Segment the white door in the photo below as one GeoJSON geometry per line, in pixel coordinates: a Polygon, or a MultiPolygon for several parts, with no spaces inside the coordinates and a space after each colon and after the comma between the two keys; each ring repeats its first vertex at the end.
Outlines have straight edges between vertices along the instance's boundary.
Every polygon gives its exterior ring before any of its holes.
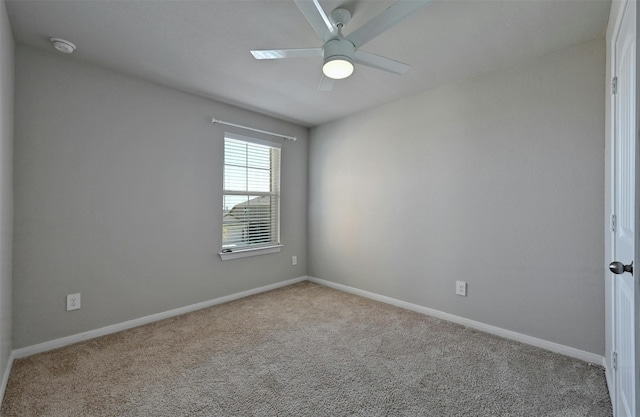
{"type": "MultiPolygon", "coordinates": [[[[633,268],[635,240],[635,202],[636,128],[635,124],[636,112],[635,57],[636,45],[636,0],[628,0],[625,5],[618,31],[613,37],[614,47],[614,57],[615,95],[613,100],[614,154],[613,168],[614,182],[613,190],[614,194],[613,209],[616,224],[613,241],[614,261],[610,266],[613,273],[614,308],[613,355],[614,384],[613,400],[616,417],[638,417],[638,397],[636,392],[639,388],[636,351],[637,347],[636,329],[639,323],[638,314],[637,288],[634,281],[633,268]]],[[[636,268],[636,275],[640,275],[640,269],[636,268]]]]}

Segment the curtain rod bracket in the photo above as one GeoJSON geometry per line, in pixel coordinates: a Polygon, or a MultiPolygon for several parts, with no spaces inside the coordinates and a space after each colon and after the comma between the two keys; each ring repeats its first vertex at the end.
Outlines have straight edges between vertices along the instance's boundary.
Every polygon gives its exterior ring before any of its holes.
{"type": "Polygon", "coordinates": [[[295,141],[297,140],[297,137],[280,134],[272,132],[254,128],[247,126],[241,125],[220,120],[212,116],[212,124],[220,124],[235,127],[252,131],[269,135],[295,141]]]}

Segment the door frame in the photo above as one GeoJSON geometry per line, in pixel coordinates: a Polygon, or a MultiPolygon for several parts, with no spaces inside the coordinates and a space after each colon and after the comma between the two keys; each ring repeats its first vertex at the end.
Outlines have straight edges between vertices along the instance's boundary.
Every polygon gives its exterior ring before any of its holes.
{"type": "MultiPolygon", "coordinates": [[[[635,120],[636,132],[636,161],[640,161],[640,150],[638,144],[640,141],[640,85],[638,81],[640,77],[639,59],[640,55],[640,44],[637,40],[638,24],[640,20],[640,7],[636,6],[636,77],[635,75],[636,90],[635,94],[636,98],[636,116],[635,120]]],[[[636,350],[635,354],[636,372],[636,390],[640,385],[640,293],[640,278],[635,280],[636,310],[636,323],[638,327],[635,333],[635,342],[636,350]]],[[[635,224],[640,224],[640,210],[637,209],[640,196],[639,192],[640,188],[640,174],[636,168],[635,194],[636,198],[636,203],[635,224]]],[[[640,259],[640,240],[639,233],[635,234],[635,248],[634,259],[640,259]]],[[[640,399],[636,396],[636,415],[640,417],[640,399]]]]}
{"type": "MultiPolygon", "coordinates": [[[[615,127],[613,123],[614,117],[613,97],[611,93],[611,84],[615,59],[614,37],[618,32],[627,2],[637,0],[612,0],[609,21],[606,34],[606,87],[605,102],[606,109],[605,120],[605,220],[604,224],[605,242],[605,262],[603,266],[605,283],[605,363],[606,379],[611,399],[615,401],[615,380],[612,368],[612,355],[615,337],[614,315],[615,307],[615,296],[612,275],[608,268],[609,263],[613,261],[613,248],[611,225],[613,202],[613,184],[614,178],[612,174],[613,161],[615,157],[613,143],[615,127]]],[[[635,219],[635,224],[640,226],[640,171],[640,146],[638,142],[640,138],[640,83],[636,81],[636,158],[637,164],[635,183],[636,208],[635,219]]],[[[636,364],[640,364],[640,329],[637,329],[635,336],[636,355],[636,364]]],[[[640,259],[640,233],[635,233],[634,259],[640,259]]],[[[636,306],[640,306],[640,278],[634,281],[635,286],[636,306]]],[[[636,415],[640,417],[640,398],[636,397],[636,415]]],[[[636,366],[636,381],[640,381],[640,366],[636,366]]],[[[636,80],[640,80],[640,67],[636,64],[636,80]]],[[[639,22],[640,7],[636,7],[636,22],[639,22]]],[[[640,44],[636,41],[636,60],[640,55],[638,51],[640,44]]],[[[640,314],[636,309],[636,315],[640,314]]]]}

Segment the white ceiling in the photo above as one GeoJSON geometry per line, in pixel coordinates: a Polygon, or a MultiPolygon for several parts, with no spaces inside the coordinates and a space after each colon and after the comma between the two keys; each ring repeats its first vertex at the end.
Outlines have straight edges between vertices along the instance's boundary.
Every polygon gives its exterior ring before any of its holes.
{"type": "MultiPolygon", "coordinates": [[[[357,65],[355,73],[348,79],[336,82],[332,92],[316,91],[321,75],[322,58],[256,61],[248,51],[253,49],[320,47],[322,42],[292,0],[163,0],[71,0],[19,0],[5,2],[16,42],[53,51],[48,41],[50,37],[64,38],[76,44],[78,50],[68,59],[77,59],[206,97],[236,105],[308,126],[313,126],[432,88],[508,66],[603,35],[607,24],[611,0],[452,0],[436,1],[367,44],[361,49],[413,65],[404,77],[357,65]]],[[[343,33],[348,34],[394,3],[386,0],[319,0],[327,13],[339,6],[349,9],[353,16],[343,33]]]]}

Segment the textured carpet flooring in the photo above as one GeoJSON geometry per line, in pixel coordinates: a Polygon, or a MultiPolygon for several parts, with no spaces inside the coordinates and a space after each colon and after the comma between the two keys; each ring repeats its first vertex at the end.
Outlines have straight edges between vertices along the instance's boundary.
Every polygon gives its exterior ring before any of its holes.
{"type": "Polygon", "coordinates": [[[98,416],[368,416],[518,416],[591,417],[612,415],[603,368],[367,299],[306,282],[15,361],[1,411],[3,416],[77,417],[98,416]]]}

